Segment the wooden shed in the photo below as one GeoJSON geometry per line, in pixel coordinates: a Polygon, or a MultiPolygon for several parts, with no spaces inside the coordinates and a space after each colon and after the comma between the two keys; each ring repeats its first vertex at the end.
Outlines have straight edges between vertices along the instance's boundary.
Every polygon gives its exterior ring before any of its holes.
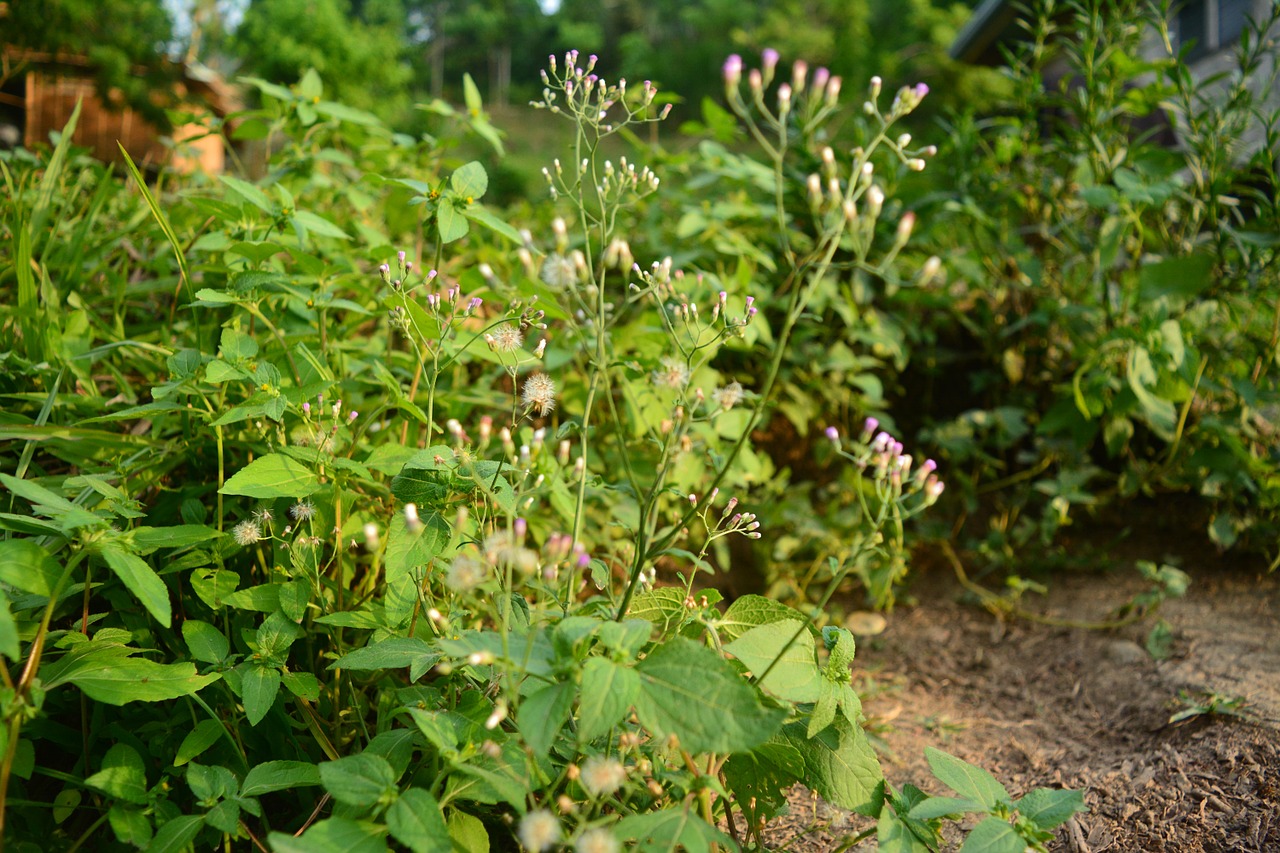
{"type": "MultiPolygon", "coordinates": [[[[78,101],[83,105],[73,139],[76,144],[90,149],[95,157],[108,162],[120,161],[117,139],[137,164],[162,165],[186,173],[198,170],[211,174],[222,173],[225,163],[224,141],[218,134],[211,134],[199,120],[173,128],[171,134],[165,134],[130,107],[104,103],[97,89],[92,64],[85,57],[61,54],[51,55],[5,47],[5,66],[19,69],[0,90],[0,108],[7,123],[20,129],[22,143],[28,148],[48,140],[48,133],[63,129],[78,101]],[[161,139],[166,135],[173,140],[172,148],[161,139]]],[[[186,113],[224,117],[239,107],[233,88],[205,66],[183,64],[170,94],[186,113]]]]}

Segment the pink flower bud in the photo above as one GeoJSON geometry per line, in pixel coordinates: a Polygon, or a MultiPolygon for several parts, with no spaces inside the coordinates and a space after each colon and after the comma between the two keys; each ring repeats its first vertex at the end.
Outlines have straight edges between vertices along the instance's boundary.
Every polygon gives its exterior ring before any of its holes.
{"type": "Polygon", "coordinates": [[[727,88],[735,88],[740,84],[742,68],[743,67],[741,57],[736,54],[728,56],[723,67],[723,74],[725,82],[727,88]]]}

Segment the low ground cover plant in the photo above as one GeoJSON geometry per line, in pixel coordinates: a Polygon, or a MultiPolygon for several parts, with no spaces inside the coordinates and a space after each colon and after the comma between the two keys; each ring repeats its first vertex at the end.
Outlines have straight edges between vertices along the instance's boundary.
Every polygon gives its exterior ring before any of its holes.
{"type": "MultiPolygon", "coordinates": [[[[660,118],[653,86],[598,79],[590,57],[552,56],[537,105],[571,123],[573,152],[547,165],[548,216],[516,225],[484,205],[489,175],[480,162],[452,162],[437,146],[397,137],[364,112],[327,101],[313,75],[291,90],[254,80],[265,101],[234,131],[272,138],[278,150],[260,183],[232,177],[152,189],[130,162],[131,190],[69,146],[70,127],[49,155],[18,154],[3,161],[16,298],[4,311],[4,511],[0,513],[1,817],[9,849],[268,849],[280,851],[567,849],[586,851],[755,848],[795,782],[808,785],[836,807],[861,812],[884,850],[935,849],[943,818],[984,813],[966,845],[985,850],[1038,849],[1083,802],[1077,793],[1042,790],[1016,800],[987,774],[940,753],[929,756],[938,778],[960,796],[944,799],[885,784],[852,686],[853,634],[825,621],[824,606],[854,572],[890,585],[903,560],[907,523],[943,493],[935,462],[914,458],[871,417],[830,418],[816,448],[822,465],[841,471],[843,551],[826,555],[822,586],[801,610],[757,594],[726,602],[703,578],[731,567],[729,543],[783,534],[760,489],[768,457],[752,446],[810,310],[835,298],[846,269],[890,277],[913,228],[910,213],[888,223],[881,169],[922,170],[930,153],[889,130],[927,94],[923,85],[868,94],[869,138],[850,152],[825,145],[824,127],[840,113],[840,80],[797,62],[780,81],[776,53],[750,71],[734,56],[723,67],[729,109],[758,146],[758,160],[736,159],[772,218],[777,260],[766,283],[728,268],[638,257],[628,235],[662,185],[649,167],[602,155],[601,140],[660,118]]],[[[476,95],[459,130],[501,144],[476,95]]]]}

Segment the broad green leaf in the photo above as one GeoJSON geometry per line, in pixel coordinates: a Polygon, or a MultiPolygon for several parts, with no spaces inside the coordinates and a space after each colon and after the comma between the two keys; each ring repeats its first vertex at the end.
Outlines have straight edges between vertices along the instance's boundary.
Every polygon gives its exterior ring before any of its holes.
{"type": "Polygon", "coordinates": [[[523,244],[523,239],[518,230],[480,205],[474,205],[466,208],[462,211],[464,216],[470,220],[480,224],[518,244],[523,244]]]}
{"type": "Polygon", "coordinates": [[[100,770],[85,780],[86,785],[116,799],[139,805],[145,804],[147,800],[147,786],[144,763],[138,752],[132,747],[122,743],[117,743],[110,748],[104,756],[100,770]]]}
{"type": "Polygon", "coordinates": [[[171,606],[167,587],[156,572],[141,558],[116,546],[109,545],[102,548],[101,554],[108,565],[129,590],[164,627],[171,626],[171,606]]]}
{"type": "Polygon", "coordinates": [[[281,681],[280,671],[275,667],[249,662],[240,665],[237,669],[241,676],[242,692],[242,699],[246,716],[251,726],[256,726],[266,715],[274,703],[281,681]]]}
{"type": "Polygon", "coordinates": [[[1007,790],[987,771],[932,747],[926,747],[925,755],[932,771],[939,780],[965,798],[976,800],[989,810],[994,808],[998,803],[1008,803],[1012,800],[1007,790]]]}
{"type": "Polygon", "coordinates": [[[349,653],[329,665],[328,669],[341,669],[363,671],[386,669],[412,668],[411,680],[415,680],[438,662],[443,654],[424,641],[416,638],[392,637],[349,653]]]}
{"type": "Polygon", "coordinates": [[[577,738],[581,744],[588,744],[620,723],[640,695],[640,675],[633,669],[602,657],[592,657],[582,667],[582,694],[579,703],[579,720],[577,724],[577,738]]]}
{"type": "Polygon", "coordinates": [[[307,672],[286,671],[282,672],[282,684],[290,693],[311,702],[317,701],[320,693],[320,682],[314,674],[307,672]]]}
{"type": "Polygon", "coordinates": [[[234,194],[263,212],[270,215],[274,213],[274,206],[266,194],[258,187],[244,180],[228,175],[220,175],[217,179],[234,194]]]}
{"type": "Polygon", "coordinates": [[[194,658],[203,662],[216,664],[222,662],[230,652],[229,640],[222,632],[209,623],[198,620],[187,619],[182,626],[182,633],[189,650],[194,658]]]}
{"type": "Polygon", "coordinates": [[[801,722],[788,724],[783,730],[786,740],[800,752],[805,764],[804,783],[832,804],[844,809],[856,809],[870,800],[883,776],[878,760],[862,728],[851,725],[843,716],[837,716],[832,724],[812,738],[808,737],[805,725],[801,722]]]}
{"type": "Polygon", "coordinates": [[[541,758],[548,754],[560,730],[568,718],[573,702],[575,686],[570,680],[540,688],[527,696],[521,701],[517,723],[521,733],[535,757],[541,758]]]}
{"type": "Polygon", "coordinates": [[[457,169],[450,178],[450,186],[457,195],[469,205],[484,196],[488,186],[488,176],[482,164],[477,161],[472,161],[457,169]]]}
{"type": "Polygon", "coordinates": [[[292,643],[304,636],[303,628],[291,621],[281,610],[270,613],[255,633],[255,644],[258,650],[264,657],[283,660],[292,643]]]}
{"type": "Polygon", "coordinates": [[[939,797],[931,797],[912,807],[909,813],[909,817],[920,820],[928,820],[972,812],[983,812],[987,809],[978,801],[967,798],[939,797]]]}
{"type": "Polygon", "coordinates": [[[402,793],[386,813],[386,820],[391,836],[415,853],[451,853],[453,847],[441,809],[435,798],[424,788],[410,788],[402,793]]]}
{"type": "Polygon", "coordinates": [[[252,336],[231,328],[227,328],[222,331],[220,342],[220,354],[227,362],[232,362],[254,358],[259,352],[258,342],[252,336]]]}
{"type": "Polygon", "coordinates": [[[804,761],[798,750],[781,739],[774,739],[750,751],[733,754],[724,765],[723,772],[726,785],[733,793],[740,808],[744,809],[750,819],[768,819],[779,813],[787,804],[787,794],[794,784],[804,777],[804,761]]]}
{"type": "Polygon", "coordinates": [[[41,546],[31,539],[0,540],[0,581],[25,592],[48,597],[56,585],[61,573],[58,563],[41,546]]]}
{"type": "Polygon", "coordinates": [[[988,817],[971,830],[960,849],[960,853],[1024,853],[1028,845],[1008,822],[996,817],[988,817]]]}
{"type": "Polygon", "coordinates": [[[668,853],[682,849],[692,853],[707,853],[714,842],[732,850],[734,845],[729,837],[697,816],[687,801],[684,808],[675,808],[633,815],[618,822],[613,830],[616,837],[626,841],[636,841],[635,850],[645,853],[668,853]]]}
{"type": "Polygon", "coordinates": [[[735,600],[728,608],[723,618],[716,622],[716,628],[724,642],[732,642],[753,628],[776,622],[790,620],[804,620],[804,616],[798,611],[772,599],[757,595],[745,595],[735,600]]]}
{"type": "Polygon", "coordinates": [[[469,232],[469,221],[455,209],[453,201],[447,196],[443,196],[439,201],[436,212],[438,229],[441,242],[446,244],[458,240],[469,232]]]}
{"type": "Polygon", "coordinates": [[[215,529],[204,525],[189,524],[164,527],[152,527],[146,526],[135,528],[130,534],[136,547],[144,553],[163,548],[180,548],[198,544],[224,535],[215,529]]]}
{"type": "Polygon", "coordinates": [[[146,849],[146,853],[183,853],[195,839],[204,825],[205,817],[198,815],[183,815],[170,820],[160,827],[146,849]]]}
{"type": "Polygon", "coordinates": [[[850,666],[855,658],[856,648],[856,641],[851,631],[834,626],[829,626],[822,631],[823,638],[830,648],[830,655],[824,672],[829,679],[845,685],[851,678],[850,666]],[[832,635],[836,638],[833,645],[829,640],[832,635]]]}
{"type": "Polygon", "coordinates": [[[639,664],[640,690],[634,706],[643,724],[662,738],[675,734],[684,749],[692,753],[745,751],[763,743],[776,732],[786,714],[784,709],[765,706],[757,691],[745,682],[721,656],[702,645],[678,637],[659,647],[639,664]]]}
{"type": "Polygon", "coordinates": [[[627,613],[628,618],[644,620],[653,624],[660,634],[669,635],[681,624],[688,614],[685,604],[685,594],[683,590],[673,587],[665,587],[638,594],[633,599],[627,613]]]}
{"type": "Polygon", "coordinates": [[[368,807],[394,795],[396,791],[396,774],[386,759],[377,755],[359,754],[319,764],[320,779],[325,788],[338,802],[357,807],[368,807]]]}
{"type": "Polygon", "coordinates": [[[447,825],[450,838],[459,853],[489,853],[490,845],[487,831],[480,819],[455,809],[451,811],[447,820],[447,825]]]}
{"type": "Polygon", "coordinates": [[[12,614],[8,597],[3,590],[0,590],[0,653],[12,660],[16,661],[21,653],[17,626],[12,614]]]}
{"type": "Polygon", "coordinates": [[[438,557],[448,544],[450,536],[449,524],[437,513],[424,514],[422,518],[423,528],[417,533],[409,531],[402,513],[396,513],[392,518],[389,526],[385,560],[387,582],[393,583],[404,577],[415,576],[414,570],[424,570],[438,557]]]}
{"type": "Polygon", "coordinates": [[[271,848],[277,853],[386,853],[387,846],[384,840],[382,828],[375,825],[338,817],[318,821],[299,837],[279,832],[272,832],[268,836],[271,848]]]}
{"type": "Polygon", "coordinates": [[[240,297],[226,292],[208,288],[202,288],[195,293],[195,299],[192,305],[212,306],[234,304],[240,302],[240,297]]]}
{"type": "Polygon", "coordinates": [[[907,822],[902,820],[891,806],[885,804],[881,810],[877,826],[877,843],[878,853],[929,853],[933,848],[918,837],[907,822]]]}
{"type": "Polygon", "coordinates": [[[225,767],[213,765],[203,765],[193,762],[188,765],[186,776],[187,782],[197,800],[206,801],[229,798],[235,795],[239,787],[239,781],[231,771],[225,767]]]}
{"type": "Polygon", "coordinates": [[[50,519],[57,523],[65,533],[81,528],[102,526],[108,523],[105,519],[73,503],[62,496],[32,481],[0,473],[0,481],[8,490],[32,504],[35,513],[50,519]]]}
{"type": "Polygon", "coordinates": [[[224,733],[223,726],[219,720],[203,720],[194,727],[184,738],[179,746],[173,763],[175,767],[183,765],[200,755],[217,741],[224,733]]]}
{"type": "Polygon", "coordinates": [[[226,598],[235,591],[239,583],[239,577],[233,572],[223,569],[202,568],[194,570],[189,578],[192,589],[200,600],[207,606],[216,610],[224,606],[226,598]]]}
{"type": "Polygon", "coordinates": [[[240,790],[240,797],[256,797],[265,794],[297,787],[315,786],[322,784],[318,765],[306,762],[280,760],[266,762],[253,767],[246,775],[240,790]]]}
{"type": "Polygon", "coordinates": [[[292,218],[295,224],[301,224],[307,232],[321,236],[345,240],[350,239],[350,235],[328,220],[312,212],[299,210],[295,212],[292,218]]]}
{"type": "Polygon", "coordinates": [[[1163,297],[1170,297],[1180,301],[1193,298],[1212,284],[1212,269],[1215,261],[1211,255],[1203,253],[1180,257],[1170,257],[1155,263],[1145,263],[1139,273],[1139,298],[1144,302],[1150,302],[1163,297]]]}
{"type": "Polygon", "coordinates": [[[117,803],[112,805],[107,814],[108,820],[116,839],[122,843],[138,848],[143,848],[151,841],[153,834],[152,827],[149,819],[140,807],[132,807],[122,803],[117,803]]]}
{"type": "Polygon", "coordinates": [[[804,623],[797,620],[789,620],[767,624],[750,630],[736,640],[726,645],[725,650],[736,657],[757,677],[769,670],[768,676],[758,683],[762,688],[785,700],[803,703],[815,702],[820,698],[822,677],[815,659],[815,646],[813,636],[806,629],[804,623]]]}
{"type": "Polygon", "coordinates": [[[1153,431],[1166,440],[1172,439],[1177,419],[1177,411],[1172,401],[1157,396],[1153,390],[1158,380],[1148,349],[1136,347],[1129,354],[1127,375],[1129,386],[1138,400],[1153,431]]]}
{"type": "Polygon", "coordinates": [[[251,462],[225,482],[219,493],[230,495],[241,495],[260,499],[291,498],[305,497],[320,489],[320,484],[314,473],[307,467],[286,455],[277,453],[263,456],[251,462]]]}
{"type": "Polygon", "coordinates": [[[198,675],[192,663],[161,664],[139,658],[117,658],[100,662],[90,659],[90,663],[61,674],[62,681],[74,684],[93,700],[120,706],[133,701],[160,701],[190,695],[220,678],[219,674],[198,675]]]}
{"type": "Polygon", "coordinates": [[[1058,790],[1046,788],[1040,788],[1031,791],[1015,804],[1021,814],[1041,829],[1051,830],[1065,822],[1073,815],[1087,810],[1082,792],[1071,790],[1058,790]]]}
{"type": "Polygon", "coordinates": [[[223,597],[223,604],[234,609],[247,610],[269,613],[273,613],[280,609],[280,592],[282,584],[272,583],[254,586],[228,594],[223,597]]]}

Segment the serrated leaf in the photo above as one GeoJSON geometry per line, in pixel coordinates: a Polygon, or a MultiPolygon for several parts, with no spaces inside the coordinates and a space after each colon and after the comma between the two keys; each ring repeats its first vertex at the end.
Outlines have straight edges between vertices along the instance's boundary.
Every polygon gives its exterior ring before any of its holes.
{"type": "Polygon", "coordinates": [[[52,592],[58,581],[61,571],[56,561],[36,541],[29,539],[0,540],[0,581],[25,592],[48,597],[52,592]]]}
{"type": "Polygon", "coordinates": [[[745,595],[735,600],[728,608],[724,616],[715,623],[718,632],[724,642],[732,642],[748,631],[759,626],[786,620],[797,620],[804,621],[804,616],[797,610],[772,599],[757,595],[745,595]]]}
{"type": "Polygon", "coordinates": [[[117,743],[110,748],[104,756],[100,770],[85,780],[86,785],[116,799],[139,805],[145,804],[147,800],[147,788],[144,763],[138,752],[132,747],[122,743],[117,743]]]}
{"type": "Polygon", "coordinates": [[[427,790],[420,788],[410,788],[402,793],[386,814],[386,820],[391,836],[415,853],[452,853],[453,846],[450,840],[450,835],[438,802],[427,790]]]}
{"type": "Polygon", "coordinates": [[[450,812],[447,822],[449,836],[459,853],[489,853],[490,845],[488,834],[483,822],[477,817],[455,809],[450,812]]]}
{"type": "Polygon", "coordinates": [[[901,819],[892,807],[882,807],[877,825],[877,845],[878,853],[929,853],[933,848],[920,839],[912,830],[909,824],[901,819]]]}
{"type": "Polygon", "coordinates": [[[320,779],[325,788],[338,802],[357,807],[368,807],[395,793],[396,774],[386,759],[380,756],[365,753],[319,764],[320,779]]]}
{"type": "Polygon", "coordinates": [[[242,699],[246,716],[251,726],[256,726],[266,715],[274,703],[281,681],[280,671],[275,667],[254,663],[246,663],[236,668],[241,677],[242,699]]]}
{"type": "Polygon", "coordinates": [[[635,707],[643,724],[661,737],[676,736],[684,749],[692,753],[745,751],[767,741],[777,730],[785,716],[785,710],[765,706],[756,690],[746,683],[721,656],[702,645],[677,637],[659,647],[639,664],[640,688],[635,707]]]}
{"type": "Polygon", "coordinates": [[[315,474],[307,467],[284,454],[277,453],[263,456],[251,462],[226,481],[219,493],[229,495],[241,495],[260,499],[299,498],[312,494],[320,489],[320,484],[315,474]]]}
{"type": "Polygon", "coordinates": [[[607,733],[614,726],[622,721],[631,708],[639,694],[640,682],[638,673],[632,668],[623,666],[605,658],[593,657],[586,661],[583,669],[581,697],[579,703],[578,737],[581,744],[586,744],[607,733]]]}
{"type": "Polygon", "coordinates": [[[442,654],[423,640],[416,638],[393,637],[374,643],[345,655],[329,665],[328,669],[341,669],[363,671],[412,667],[425,671],[441,659],[442,654]]]}
{"type": "Polygon", "coordinates": [[[627,612],[628,618],[643,620],[652,624],[663,636],[672,633],[688,615],[684,602],[686,597],[683,590],[672,587],[664,587],[635,595],[627,612]]]}
{"type": "Polygon", "coordinates": [[[143,560],[137,555],[109,545],[102,548],[100,553],[108,565],[125,586],[164,627],[171,627],[171,606],[167,587],[157,573],[143,560]]]}
{"type": "Polygon", "coordinates": [[[720,844],[731,850],[734,846],[732,840],[722,832],[704,821],[694,813],[690,804],[686,803],[685,808],[676,808],[629,816],[618,822],[613,831],[615,836],[625,841],[636,841],[634,849],[643,853],[667,853],[681,849],[694,853],[707,853],[713,844],[720,844]]]}
{"type": "Polygon", "coordinates": [[[191,588],[206,606],[216,610],[224,606],[225,599],[235,591],[239,582],[239,577],[233,572],[223,569],[204,568],[194,570],[190,577],[191,588]]]}
{"type": "Polygon", "coordinates": [[[62,681],[74,684],[93,700],[120,706],[133,701],[160,701],[190,695],[220,678],[219,674],[198,675],[192,663],[161,664],[139,658],[116,658],[109,660],[92,662],[61,674],[62,681]]]}
{"type": "Polygon", "coordinates": [[[203,765],[192,762],[188,767],[186,775],[187,782],[197,800],[208,801],[233,797],[239,788],[239,781],[229,769],[215,765],[203,765]]]}
{"type": "Polygon", "coordinates": [[[925,755],[932,771],[939,780],[956,792],[962,797],[975,800],[988,810],[992,809],[999,803],[1009,803],[1011,799],[1007,790],[986,770],[932,747],[926,747],[925,755]]]}
{"type": "Polygon", "coordinates": [[[240,790],[240,797],[256,797],[265,794],[297,787],[316,786],[321,784],[321,778],[317,765],[306,762],[280,760],[266,762],[253,767],[246,775],[240,790]]]}
{"type": "Polygon", "coordinates": [[[791,723],[782,729],[786,740],[800,752],[805,762],[805,783],[832,804],[852,811],[870,800],[883,776],[878,760],[862,728],[851,725],[843,716],[837,716],[830,725],[812,738],[808,737],[804,723],[791,723]]]}

